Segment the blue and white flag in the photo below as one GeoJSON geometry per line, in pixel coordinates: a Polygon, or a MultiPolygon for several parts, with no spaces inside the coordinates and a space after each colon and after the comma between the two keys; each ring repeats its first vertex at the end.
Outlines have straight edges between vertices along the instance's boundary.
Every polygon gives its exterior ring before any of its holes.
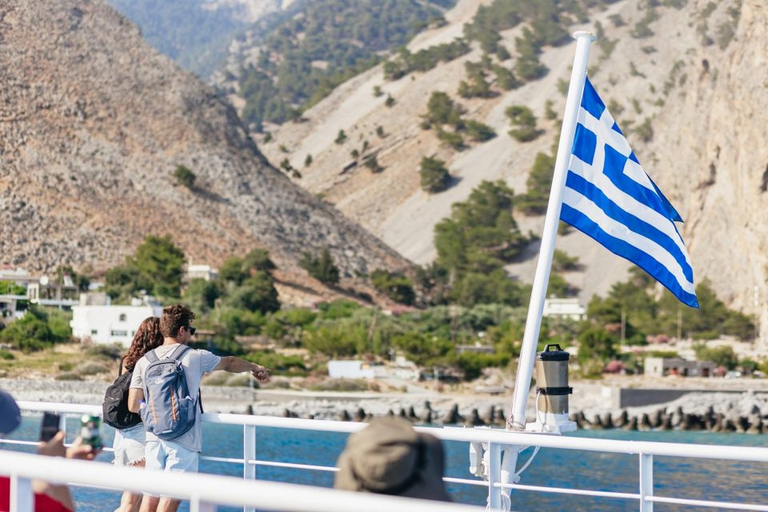
{"type": "Polygon", "coordinates": [[[561,212],[561,219],[593,238],[614,253],[632,262],[647,272],[667,288],[682,302],[692,307],[698,307],[690,259],[683,241],[674,223],[682,218],[642,168],[623,134],[588,79],[586,79],[578,116],[578,121],[568,168],[561,212]]]}

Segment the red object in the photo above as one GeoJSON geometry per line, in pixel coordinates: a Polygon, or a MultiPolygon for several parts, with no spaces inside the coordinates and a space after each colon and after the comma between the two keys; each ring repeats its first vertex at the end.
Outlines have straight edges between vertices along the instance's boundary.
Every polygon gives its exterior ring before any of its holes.
{"type": "MultiPolygon", "coordinates": [[[[34,510],[37,512],[71,512],[70,510],[57,501],[44,494],[37,494],[36,492],[34,510]]],[[[0,476],[0,512],[9,512],[10,508],[10,478],[6,476],[0,476]]]]}

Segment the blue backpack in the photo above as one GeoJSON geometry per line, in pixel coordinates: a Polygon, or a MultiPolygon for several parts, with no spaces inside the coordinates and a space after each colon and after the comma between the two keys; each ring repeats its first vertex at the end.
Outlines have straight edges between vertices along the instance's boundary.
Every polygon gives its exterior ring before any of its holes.
{"type": "Polygon", "coordinates": [[[166,359],[159,359],[154,350],[145,354],[149,362],[145,372],[144,382],[145,405],[141,410],[141,415],[146,431],[151,433],[163,440],[173,440],[188,432],[194,425],[196,418],[196,409],[198,401],[190,396],[184,369],[179,359],[191,348],[185,345],[180,345],[166,359]]]}

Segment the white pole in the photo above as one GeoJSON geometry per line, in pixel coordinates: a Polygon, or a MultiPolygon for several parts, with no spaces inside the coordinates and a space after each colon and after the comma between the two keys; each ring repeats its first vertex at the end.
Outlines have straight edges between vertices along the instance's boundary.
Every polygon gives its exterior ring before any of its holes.
{"type": "Polygon", "coordinates": [[[516,380],[512,412],[507,425],[508,429],[525,430],[527,399],[531,380],[544,303],[551,267],[568,163],[571,151],[585,78],[590,43],[596,39],[590,32],[580,31],[573,34],[577,44],[562,126],[543,234],[541,240],[541,246],[534,279],[516,380]]]}

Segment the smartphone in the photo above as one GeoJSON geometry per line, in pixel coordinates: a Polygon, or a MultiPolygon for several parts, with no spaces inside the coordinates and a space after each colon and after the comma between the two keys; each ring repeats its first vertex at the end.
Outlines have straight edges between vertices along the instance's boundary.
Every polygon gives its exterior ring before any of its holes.
{"type": "Polygon", "coordinates": [[[60,430],[60,415],[55,413],[48,412],[44,412],[41,425],[40,436],[40,441],[47,442],[51,440],[60,430]]]}

